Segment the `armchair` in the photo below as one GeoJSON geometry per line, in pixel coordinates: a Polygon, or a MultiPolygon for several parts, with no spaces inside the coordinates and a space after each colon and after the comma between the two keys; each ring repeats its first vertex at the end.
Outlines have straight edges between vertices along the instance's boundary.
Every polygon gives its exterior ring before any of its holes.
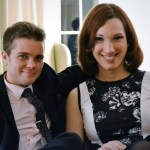
{"type": "Polygon", "coordinates": [[[59,43],[54,43],[50,49],[50,50],[45,52],[45,62],[49,64],[56,72],[60,72],[66,68],[66,67],[71,66],[71,54],[69,49],[65,44],[59,43]]]}

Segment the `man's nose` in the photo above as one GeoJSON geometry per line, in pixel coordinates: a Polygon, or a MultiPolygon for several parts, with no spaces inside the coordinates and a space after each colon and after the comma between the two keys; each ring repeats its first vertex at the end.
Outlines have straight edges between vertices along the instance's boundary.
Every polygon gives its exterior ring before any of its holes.
{"type": "Polygon", "coordinates": [[[34,59],[29,59],[27,63],[27,67],[30,68],[34,68],[36,65],[36,63],[34,59]]]}

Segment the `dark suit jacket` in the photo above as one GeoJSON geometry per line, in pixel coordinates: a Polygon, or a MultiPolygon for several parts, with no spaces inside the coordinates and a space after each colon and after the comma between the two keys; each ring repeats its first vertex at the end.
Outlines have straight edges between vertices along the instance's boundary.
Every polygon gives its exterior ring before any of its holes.
{"type": "MultiPolygon", "coordinates": [[[[65,130],[65,101],[66,97],[70,91],[72,89],[85,80],[86,78],[85,74],[80,70],[78,66],[75,66],[68,68],[64,71],[57,75],[54,70],[50,68],[47,64],[44,64],[44,66],[42,72],[40,76],[33,85],[33,90],[37,97],[42,100],[43,103],[47,114],[51,121],[51,125],[52,135],[54,137],[65,130]]],[[[8,96],[3,78],[3,75],[0,75],[0,147],[4,150],[16,150],[18,149],[19,139],[19,135],[14,118],[12,110],[8,96]]]]}

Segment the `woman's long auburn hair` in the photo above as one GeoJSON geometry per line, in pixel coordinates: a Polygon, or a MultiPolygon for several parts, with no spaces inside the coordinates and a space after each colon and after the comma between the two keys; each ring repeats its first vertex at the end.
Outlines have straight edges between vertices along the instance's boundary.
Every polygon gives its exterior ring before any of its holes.
{"type": "Polygon", "coordinates": [[[126,13],[118,6],[114,4],[103,3],[95,6],[88,14],[84,22],[80,33],[78,37],[78,43],[77,41],[78,47],[78,61],[82,68],[84,72],[85,72],[89,75],[96,75],[98,72],[98,65],[94,57],[93,58],[92,50],[95,44],[95,37],[97,30],[105,24],[107,20],[114,18],[118,18],[122,23],[124,27],[127,39],[128,47],[124,63],[127,70],[127,71],[132,72],[136,70],[141,64],[143,60],[143,53],[138,42],[138,39],[136,33],[132,24],[126,13]]]}

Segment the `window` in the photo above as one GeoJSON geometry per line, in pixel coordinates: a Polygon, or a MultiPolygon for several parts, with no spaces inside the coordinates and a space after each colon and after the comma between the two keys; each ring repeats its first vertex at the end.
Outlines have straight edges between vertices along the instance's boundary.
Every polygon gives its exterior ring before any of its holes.
{"type": "Polygon", "coordinates": [[[94,1],[88,0],[61,0],[61,42],[68,46],[69,49],[71,53],[72,65],[76,64],[77,62],[76,58],[77,56],[77,46],[76,41],[77,43],[77,37],[80,31],[81,25],[82,27],[82,22],[88,11],[92,8],[94,4],[98,3],[98,0],[92,0],[94,1]]]}

